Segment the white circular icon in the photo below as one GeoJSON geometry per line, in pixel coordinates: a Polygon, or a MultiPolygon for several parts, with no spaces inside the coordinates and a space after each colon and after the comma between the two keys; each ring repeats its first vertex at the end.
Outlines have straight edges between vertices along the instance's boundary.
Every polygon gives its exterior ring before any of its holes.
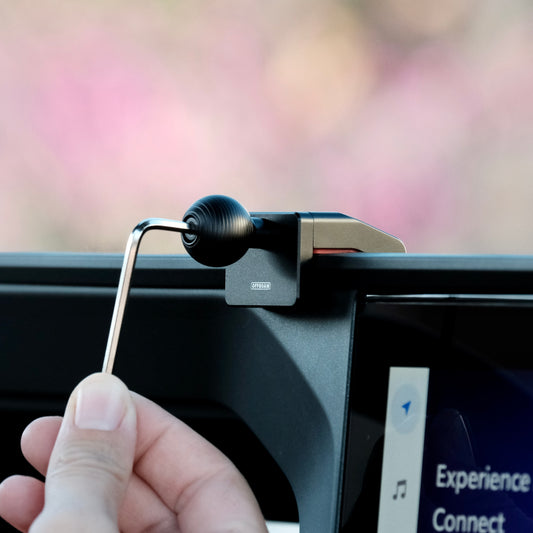
{"type": "Polygon", "coordinates": [[[392,424],[397,431],[404,434],[412,431],[416,426],[420,417],[420,399],[419,394],[416,388],[409,384],[404,384],[397,389],[393,397],[392,403],[390,404],[391,408],[390,419],[392,424]]]}

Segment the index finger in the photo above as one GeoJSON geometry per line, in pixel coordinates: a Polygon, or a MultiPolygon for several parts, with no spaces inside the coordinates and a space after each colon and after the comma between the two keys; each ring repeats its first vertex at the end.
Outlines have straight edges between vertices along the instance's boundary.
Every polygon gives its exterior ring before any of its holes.
{"type": "Polygon", "coordinates": [[[132,392],[138,415],[138,436],[134,469],[137,475],[155,491],[166,505],[176,513],[180,527],[185,532],[199,531],[212,533],[228,530],[251,533],[267,533],[266,525],[256,500],[248,484],[230,460],[215,447],[185,424],[149,400],[132,392]]]}

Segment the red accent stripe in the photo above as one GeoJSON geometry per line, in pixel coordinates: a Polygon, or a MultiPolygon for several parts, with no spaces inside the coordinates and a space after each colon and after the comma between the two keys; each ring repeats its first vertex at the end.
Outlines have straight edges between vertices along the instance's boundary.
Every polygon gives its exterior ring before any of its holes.
{"type": "Polygon", "coordinates": [[[316,248],[312,251],[314,255],[322,255],[335,254],[354,253],[358,253],[361,251],[356,249],[342,248],[337,249],[321,248],[316,248]]]}

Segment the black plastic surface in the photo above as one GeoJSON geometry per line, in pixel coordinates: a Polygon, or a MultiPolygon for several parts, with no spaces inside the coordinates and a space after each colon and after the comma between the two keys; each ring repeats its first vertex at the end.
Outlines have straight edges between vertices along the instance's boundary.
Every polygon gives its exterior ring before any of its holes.
{"type": "MultiPolygon", "coordinates": [[[[188,261],[176,263],[174,287],[154,287],[157,269],[150,268],[143,274],[141,261],[139,275],[132,291],[117,356],[116,372],[130,387],[197,423],[229,412],[261,442],[242,457],[237,453],[236,462],[252,464],[263,460],[262,448],[281,467],[296,497],[302,531],[315,532],[334,531],[337,524],[344,445],[343,436],[355,303],[353,291],[318,291],[289,309],[228,308],[222,289],[191,287],[187,276],[196,276],[188,261]],[[140,278],[148,287],[138,287],[140,278]],[[181,281],[186,288],[175,288],[181,281]]],[[[0,403],[9,411],[25,408],[26,417],[43,413],[42,405],[53,406],[59,413],[69,392],[82,377],[101,368],[115,291],[112,285],[113,269],[106,270],[109,259],[87,257],[87,264],[78,268],[79,279],[70,272],[67,285],[54,284],[58,273],[44,261],[36,268],[14,266],[14,258],[4,260],[11,265],[0,269],[0,337],[3,348],[0,372],[0,403]],[[102,285],[96,284],[89,265],[93,262],[102,285]],[[2,283],[2,272],[9,281],[2,283]]],[[[297,518],[282,483],[271,483],[261,474],[269,467],[266,463],[247,470],[250,482],[263,497],[262,507],[269,510],[270,518],[297,518]]],[[[6,450],[5,458],[15,452],[6,450]]],[[[170,274],[162,264],[164,275],[170,274]]]]}

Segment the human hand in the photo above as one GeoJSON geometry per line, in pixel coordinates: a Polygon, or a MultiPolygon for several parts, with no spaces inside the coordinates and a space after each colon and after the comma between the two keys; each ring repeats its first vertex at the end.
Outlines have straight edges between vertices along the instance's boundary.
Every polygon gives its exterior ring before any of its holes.
{"type": "Polygon", "coordinates": [[[63,417],[45,417],[32,422],[26,429],[21,440],[23,455],[38,471],[46,475],[45,483],[27,476],[11,476],[0,485],[0,516],[22,532],[41,533],[91,532],[108,533],[126,532],[197,533],[268,533],[258,505],[248,485],[236,468],[222,453],[184,424],[149,400],[129,391],[117,377],[106,374],[94,374],[81,382],[71,395],[63,417]]]}

